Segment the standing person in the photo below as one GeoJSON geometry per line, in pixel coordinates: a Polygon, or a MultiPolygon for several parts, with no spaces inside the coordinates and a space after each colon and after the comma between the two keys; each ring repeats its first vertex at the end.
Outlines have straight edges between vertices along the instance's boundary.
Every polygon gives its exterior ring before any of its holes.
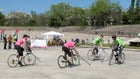
{"type": "Polygon", "coordinates": [[[8,49],[11,49],[12,45],[12,39],[13,39],[11,35],[11,33],[8,37],[8,49]]]}
{"type": "Polygon", "coordinates": [[[15,44],[17,41],[17,37],[14,33],[13,38],[13,43],[15,49],[15,44]]]}
{"type": "Polygon", "coordinates": [[[26,35],[22,35],[24,36],[15,43],[15,48],[17,51],[19,56],[18,61],[19,61],[18,64],[22,66],[23,66],[22,62],[21,61],[23,57],[23,53],[24,49],[27,49],[27,45],[26,42],[27,44],[28,35],[24,34],[26,35]]]}
{"type": "Polygon", "coordinates": [[[100,35],[100,36],[96,38],[92,41],[93,45],[93,49],[97,49],[96,50],[98,56],[99,46],[102,48],[103,36],[104,35],[100,35]]]}
{"type": "Polygon", "coordinates": [[[4,45],[4,49],[7,49],[7,36],[8,35],[4,34],[3,39],[4,45]]]}
{"type": "Polygon", "coordinates": [[[62,51],[66,52],[65,53],[65,58],[67,54],[69,56],[68,58],[69,64],[68,62],[69,66],[73,66],[72,61],[72,52],[71,54],[70,49],[73,49],[78,56],[80,56],[76,48],[75,43],[76,42],[69,41],[65,43],[62,47],[62,51]]]}
{"type": "MultiPolygon", "coordinates": [[[[121,58],[122,56],[122,52],[124,48],[124,41],[116,36],[117,35],[112,35],[113,42],[114,46],[113,51],[118,50],[119,50],[119,55],[121,58]]],[[[121,64],[121,63],[120,59],[118,63],[121,64]]],[[[114,55],[117,56],[118,56],[118,55],[114,55]]],[[[117,58],[116,60],[118,60],[117,58]]]]}

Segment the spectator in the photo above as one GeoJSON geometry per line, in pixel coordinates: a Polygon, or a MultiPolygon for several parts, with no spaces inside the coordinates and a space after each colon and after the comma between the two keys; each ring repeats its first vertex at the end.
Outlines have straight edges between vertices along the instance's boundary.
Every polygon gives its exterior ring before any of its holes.
{"type": "Polygon", "coordinates": [[[8,49],[11,49],[12,43],[12,38],[11,33],[8,37],[8,49]]]}
{"type": "Polygon", "coordinates": [[[17,40],[17,37],[14,33],[13,38],[13,43],[15,49],[15,44],[17,40]]]}
{"type": "Polygon", "coordinates": [[[6,35],[7,37],[6,33],[3,37],[4,47],[4,49],[7,49],[7,39],[6,35]]]}

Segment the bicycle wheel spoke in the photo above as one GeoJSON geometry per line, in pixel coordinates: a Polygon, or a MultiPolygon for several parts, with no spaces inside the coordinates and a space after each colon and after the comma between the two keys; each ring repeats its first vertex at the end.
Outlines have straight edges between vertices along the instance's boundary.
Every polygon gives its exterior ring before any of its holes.
{"type": "Polygon", "coordinates": [[[122,55],[120,58],[121,63],[124,63],[125,61],[125,54],[123,52],[122,55]]]}
{"type": "Polygon", "coordinates": [[[109,63],[109,65],[113,65],[116,61],[116,60],[113,52],[110,56],[109,63]]]}
{"type": "Polygon", "coordinates": [[[80,65],[80,59],[75,53],[73,56],[72,62],[73,60],[73,64],[77,66],[80,65]]]}
{"type": "Polygon", "coordinates": [[[68,64],[68,60],[67,62],[66,57],[65,59],[63,55],[60,55],[57,60],[57,63],[60,68],[65,68],[68,64]]]}
{"type": "Polygon", "coordinates": [[[90,60],[94,60],[95,58],[95,53],[91,50],[89,50],[87,54],[87,58],[90,60]]]}
{"type": "Polygon", "coordinates": [[[27,54],[24,58],[24,63],[27,65],[33,65],[35,63],[36,59],[34,55],[32,54],[27,54]]]}
{"type": "Polygon", "coordinates": [[[16,67],[18,64],[18,58],[16,54],[11,54],[8,58],[7,62],[8,66],[12,68],[12,67],[16,67]]]}

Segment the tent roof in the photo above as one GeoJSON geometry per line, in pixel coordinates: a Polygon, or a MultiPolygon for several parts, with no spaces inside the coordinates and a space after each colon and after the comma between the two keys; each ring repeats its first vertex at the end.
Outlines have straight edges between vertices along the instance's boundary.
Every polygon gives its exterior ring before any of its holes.
{"type": "Polygon", "coordinates": [[[42,36],[46,36],[47,39],[49,39],[49,36],[63,36],[64,38],[64,34],[58,32],[52,31],[48,32],[46,32],[41,34],[42,36]]]}
{"type": "Polygon", "coordinates": [[[55,36],[64,36],[64,34],[58,32],[52,31],[48,32],[47,32],[40,34],[42,35],[55,36]]]}

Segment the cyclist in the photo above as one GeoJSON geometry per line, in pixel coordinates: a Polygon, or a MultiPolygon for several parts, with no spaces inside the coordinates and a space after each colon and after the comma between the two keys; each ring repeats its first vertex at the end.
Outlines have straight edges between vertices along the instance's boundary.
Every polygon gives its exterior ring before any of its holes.
{"type": "Polygon", "coordinates": [[[100,36],[96,38],[92,41],[93,45],[93,49],[96,49],[96,53],[98,57],[99,46],[102,48],[103,37],[105,36],[101,35],[100,36]]]}
{"type": "Polygon", "coordinates": [[[22,62],[21,61],[23,57],[23,53],[24,49],[27,49],[27,44],[26,44],[28,37],[28,35],[24,34],[26,35],[23,35],[22,39],[18,39],[16,43],[15,44],[15,49],[17,50],[18,54],[18,60],[19,60],[18,64],[21,66],[23,66],[22,62]]]}
{"type": "MultiPolygon", "coordinates": [[[[116,51],[119,50],[119,55],[121,58],[122,56],[122,52],[124,48],[124,41],[116,36],[117,35],[112,35],[112,36],[114,47],[112,51],[116,51]]],[[[120,60],[119,59],[118,63],[121,64],[120,60]]],[[[116,62],[118,60],[116,57],[116,62]]],[[[118,55],[115,55],[115,57],[118,56],[118,55]]]]}
{"type": "Polygon", "coordinates": [[[68,58],[69,64],[68,62],[69,66],[73,66],[72,61],[72,52],[71,54],[70,49],[73,49],[78,56],[80,56],[77,50],[75,44],[77,43],[70,41],[66,42],[62,47],[62,51],[66,52],[65,53],[65,59],[67,54],[69,56],[68,58]]]}

